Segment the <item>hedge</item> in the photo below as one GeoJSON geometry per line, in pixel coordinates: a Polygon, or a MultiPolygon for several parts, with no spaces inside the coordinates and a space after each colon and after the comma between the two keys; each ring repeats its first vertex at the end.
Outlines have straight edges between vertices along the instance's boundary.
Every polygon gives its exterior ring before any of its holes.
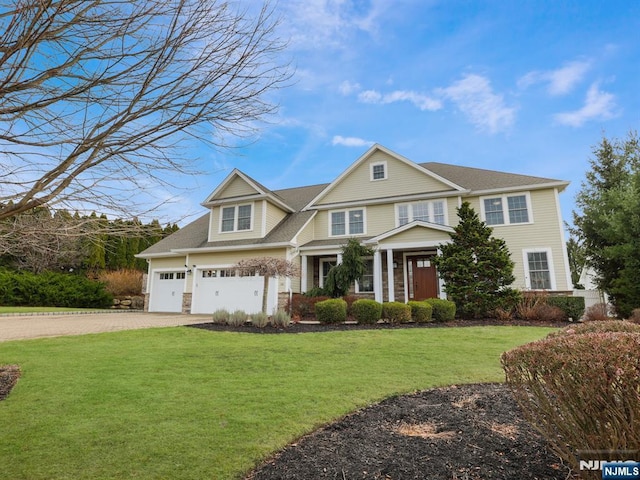
{"type": "Polygon", "coordinates": [[[432,321],[432,317],[433,307],[428,302],[422,301],[409,301],[408,304],[411,309],[411,316],[413,321],[419,323],[426,323],[432,321]]]}
{"type": "Polygon", "coordinates": [[[455,303],[451,301],[443,299],[435,298],[431,298],[423,301],[429,303],[432,307],[432,317],[435,322],[446,322],[455,320],[456,307],[455,303]]]}
{"type": "Polygon", "coordinates": [[[584,297],[576,296],[550,296],[546,298],[546,304],[560,308],[566,316],[566,320],[572,319],[574,321],[578,321],[583,315],[585,311],[585,301],[584,297]]]}
{"type": "Polygon", "coordinates": [[[411,321],[411,308],[409,305],[399,302],[385,302],[382,306],[382,317],[390,323],[394,324],[401,323],[406,323],[411,321]]]}
{"type": "Polygon", "coordinates": [[[323,324],[342,323],[346,321],[347,317],[347,302],[342,299],[338,298],[336,299],[329,299],[315,303],[315,314],[318,321],[323,324]]]}
{"type": "Polygon", "coordinates": [[[363,324],[375,324],[381,319],[383,307],[381,303],[371,299],[360,299],[353,302],[351,308],[351,313],[357,322],[363,324]]]}

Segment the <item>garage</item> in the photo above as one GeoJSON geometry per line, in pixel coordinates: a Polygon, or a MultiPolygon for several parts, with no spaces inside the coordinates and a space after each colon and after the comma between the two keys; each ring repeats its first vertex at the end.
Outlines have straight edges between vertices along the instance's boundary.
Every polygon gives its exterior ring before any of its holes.
{"type": "Polygon", "coordinates": [[[153,273],[152,284],[150,292],[149,307],[149,312],[182,312],[182,302],[185,280],[185,271],[157,271],[153,273]]]}
{"type": "MultiPolygon", "coordinates": [[[[242,310],[249,314],[260,312],[262,309],[263,277],[257,276],[239,276],[235,270],[226,268],[218,269],[200,269],[195,272],[196,278],[194,286],[192,308],[191,312],[195,314],[210,314],[221,309],[225,309],[229,311],[242,310]]],[[[277,283],[275,279],[270,279],[269,287],[268,312],[272,312],[277,302],[277,283]]]]}

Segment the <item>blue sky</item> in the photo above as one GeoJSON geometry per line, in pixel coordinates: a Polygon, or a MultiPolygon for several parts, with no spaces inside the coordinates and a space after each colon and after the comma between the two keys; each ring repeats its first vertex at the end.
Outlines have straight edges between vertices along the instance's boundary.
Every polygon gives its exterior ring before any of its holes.
{"type": "Polygon", "coordinates": [[[561,197],[564,219],[570,221],[575,195],[587,169],[593,146],[604,136],[622,138],[640,126],[640,2],[634,0],[590,1],[560,1],[280,0],[276,8],[282,17],[281,36],[290,40],[285,54],[296,68],[292,85],[273,94],[271,99],[280,104],[280,111],[249,145],[238,144],[232,151],[194,151],[206,175],[189,179],[191,186],[179,203],[187,212],[204,213],[199,203],[236,167],[271,189],[331,182],[375,141],[416,162],[434,161],[562,179],[573,182],[561,197]]]}

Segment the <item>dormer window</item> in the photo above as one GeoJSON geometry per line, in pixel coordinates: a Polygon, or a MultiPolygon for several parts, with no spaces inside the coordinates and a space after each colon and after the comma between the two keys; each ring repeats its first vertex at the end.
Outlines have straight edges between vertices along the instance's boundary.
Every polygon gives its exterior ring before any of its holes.
{"type": "Polygon", "coordinates": [[[252,204],[247,204],[245,205],[239,205],[222,207],[221,212],[220,232],[228,232],[247,231],[252,229],[252,204]]]}
{"type": "Polygon", "coordinates": [[[387,166],[386,162],[379,162],[377,163],[372,163],[370,167],[371,181],[376,181],[383,180],[387,179],[387,166]]]}

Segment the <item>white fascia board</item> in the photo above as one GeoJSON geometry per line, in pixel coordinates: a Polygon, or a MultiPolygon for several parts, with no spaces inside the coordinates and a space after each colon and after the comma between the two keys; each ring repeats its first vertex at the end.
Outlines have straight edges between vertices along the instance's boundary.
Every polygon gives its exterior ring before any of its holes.
{"type": "Polygon", "coordinates": [[[377,236],[370,239],[363,243],[376,243],[390,237],[394,236],[403,232],[417,227],[422,228],[441,231],[448,233],[453,233],[454,229],[450,226],[432,223],[421,221],[413,221],[402,226],[395,228],[377,236]]]}
{"type": "Polygon", "coordinates": [[[495,189],[477,190],[472,191],[466,196],[481,196],[500,193],[504,193],[520,191],[524,191],[557,188],[560,193],[571,183],[564,181],[559,181],[557,182],[553,182],[541,184],[524,185],[509,187],[493,188],[495,189]]]}
{"type": "Polygon", "coordinates": [[[291,242],[297,244],[297,238],[300,233],[314,220],[316,215],[317,215],[317,211],[315,211],[310,217],[299,229],[294,235],[291,242]]]}
{"type": "Polygon", "coordinates": [[[419,200],[425,200],[437,198],[441,198],[458,197],[462,194],[469,194],[472,190],[465,190],[463,191],[431,192],[425,193],[388,197],[352,201],[346,202],[327,204],[319,204],[306,209],[309,210],[326,210],[342,208],[347,208],[353,206],[363,206],[384,204],[401,203],[419,200]]]}
{"type": "Polygon", "coordinates": [[[379,246],[380,250],[398,250],[435,249],[440,245],[444,243],[450,243],[450,240],[443,240],[437,241],[433,241],[419,242],[402,242],[386,244],[379,246]]]}
{"type": "Polygon", "coordinates": [[[296,246],[290,242],[278,242],[280,243],[260,244],[237,245],[233,246],[205,247],[198,248],[172,249],[171,251],[177,254],[185,254],[208,253],[226,251],[230,251],[263,250],[275,248],[293,248],[296,246]]]}
{"type": "Polygon", "coordinates": [[[139,253],[140,254],[135,254],[134,257],[139,258],[147,259],[162,258],[176,257],[183,256],[183,254],[177,253],[176,254],[174,250],[167,252],[153,253],[149,254],[145,254],[139,253]]]}

